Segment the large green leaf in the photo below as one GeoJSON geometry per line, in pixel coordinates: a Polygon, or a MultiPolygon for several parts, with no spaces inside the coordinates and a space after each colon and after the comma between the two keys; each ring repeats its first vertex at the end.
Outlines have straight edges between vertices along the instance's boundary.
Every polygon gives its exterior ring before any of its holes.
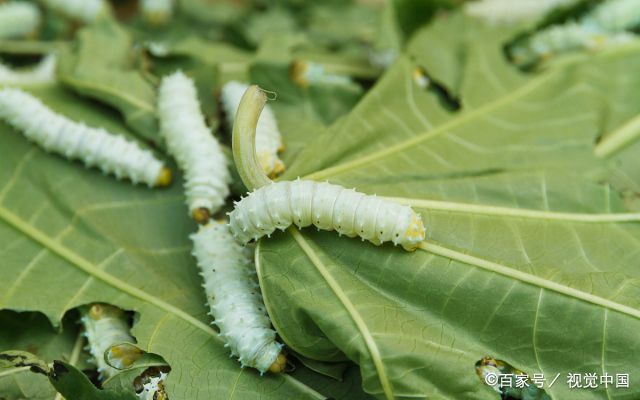
{"type": "Polygon", "coordinates": [[[159,142],[158,125],[155,114],[155,88],[141,73],[133,63],[132,41],[126,30],[113,21],[106,19],[99,23],[88,26],[78,33],[75,46],[71,49],[61,53],[58,74],[60,81],[79,93],[107,104],[121,112],[129,126],[146,139],[159,142]]]}
{"type": "MultiPolygon", "coordinates": [[[[99,301],[113,304],[138,313],[139,319],[132,332],[143,350],[163,355],[173,370],[167,382],[172,399],[251,398],[279,399],[284,398],[316,399],[325,397],[289,375],[261,375],[250,369],[240,369],[210,324],[200,283],[187,234],[195,230],[195,224],[188,219],[179,180],[168,190],[152,190],[103,176],[96,170],[83,169],[80,163],[71,163],[61,157],[47,154],[5,125],[0,125],[0,149],[4,150],[0,162],[0,258],[4,260],[0,269],[0,309],[41,311],[57,325],[66,311],[81,304],[99,301]]],[[[57,87],[42,87],[33,91],[55,110],[91,125],[103,126],[111,131],[132,136],[113,115],[57,87]]]]}
{"type": "MultiPolygon", "coordinates": [[[[640,387],[570,390],[565,382],[567,373],[630,374],[632,382],[640,378],[637,360],[640,355],[637,257],[640,246],[640,214],[629,214],[620,194],[600,179],[610,165],[592,155],[594,143],[603,130],[613,127],[640,111],[640,95],[629,88],[640,85],[640,77],[633,72],[640,66],[640,49],[637,44],[592,55],[582,55],[559,61],[540,73],[524,75],[506,63],[500,50],[512,31],[484,27],[465,18],[452,16],[450,22],[465,30],[465,38],[473,43],[449,49],[458,66],[455,76],[444,76],[445,70],[433,70],[443,83],[454,83],[463,108],[454,114],[442,107],[436,93],[421,90],[411,78],[417,63],[402,57],[350,113],[302,151],[285,175],[334,182],[366,192],[395,198],[421,212],[427,227],[427,241],[414,254],[389,246],[377,247],[330,233],[292,230],[261,242],[258,251],[260,278],[270,316],[285,342],[303,356],[323,360],[350,359],[360,365],[365,390],[379,397],[480,399],[497,398],[497,394],[478,379],[473,364],[486,354],[502,359],[530,374],[543,373],[550,381],[560,373],[560,379],[547,392],[556,399],[634,399],[640,396],[640,387]]],[[[428,29],[417,35],[411,47],[422,49],[424,60],[448,50],[429,46],[434,33],[428,29]]]]}

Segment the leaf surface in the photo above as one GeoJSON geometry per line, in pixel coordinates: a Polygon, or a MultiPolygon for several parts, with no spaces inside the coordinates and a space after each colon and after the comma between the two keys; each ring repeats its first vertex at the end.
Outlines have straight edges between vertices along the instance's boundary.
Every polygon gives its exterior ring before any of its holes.
{"type": "MultiPolygon", "coordinates": [[[[427,242],[414,254],[389,246],[377,247],[330,233],[293,230],[260,243],[258,268],[268,310],[286,343],[304,356],[321,360],[350,359],[360,365],[364,390],[382,398],[431,398],[486,399],[497,395],[475,375],[474,363],[487,354],[505,360],[530,374],[543,373],[550,381],[559,373],[561,380],[546,391],[554,398],[574,398],[576,392],[566,386],[566,373],[630,374],[632,381],[640,376],[637,364],[639,318],[637,257],[640,246],[640,215],[630,212],[619,193],[600,178],[611,165],[593,156],[593,147],[602,130],[620,123],[640,110],[638,93],[625,89],[640,84],[632,66],[640,64],[640,51],[636,45],[570,58],[537,73],[524,74],[505,63],[500,50],[509,32],[478,26],[462,17],[452,17],[464,26],[473,45],[456,54],[458,66],[456,76],[445,77],[436,67],[433,73],[456,90],[463,101],[460,112],[448,111],[434,92],[421,90],[411,77],[417,64],[407,57],[400,58],[348,116],[329,128],[329,132],[308,145],[288,171],[284,179],[298,176],[335,183],[405,202],[421,213],[427,227],[427,242]]],[[[601,388],[579,391],[580,399],[631,399],[639,396],[638,389],[601,388]]],[[[434,34],[429,27],[414,38],[413,47],[423,49],[425,59],[444,50],[428,46],[434,34]]]]}
{"type": "MultiPolygon", "coordinates": [[[[28,142],[22,135],[3,124],[0,128],[0,149],[12,149],[0,158],[0,257],[5,261],[0,269],[0,309],[39,310],[57,325],[67,310],[91,302],[104,302],[137,312],[140,317],[132,332],[143,350],[162,355],[176,372],[170,375],[167,384],[173,399],[250,398],[324,398],[319,393],[288,375],[261,375],[249,369],[240,369],[236,360],[230,358],[227,350],[211,326],[195,263],[190,254],[191,248],[187,235],[195,230],[195,224],[187,218],[180,181],[167,190],[152,190],[103,176],[96,170],[85,169],[78,163],[71,163],[56,155],[50,155],[28,142]]],[[[91,125],[99,125],[119,134],[132,135],[112,115],[102,112],[75,96],[55,87],[34,89],[35,94],[57,111],[91,125]]]]}

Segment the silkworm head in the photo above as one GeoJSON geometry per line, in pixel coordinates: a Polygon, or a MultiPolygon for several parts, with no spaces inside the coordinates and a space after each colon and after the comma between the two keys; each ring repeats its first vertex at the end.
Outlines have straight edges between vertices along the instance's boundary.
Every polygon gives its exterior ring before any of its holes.
{"type": "Polygon", "coordinates": [[[172,180],[172,175],[171,170],[165,167],[163,167],[160,172],[156,181],[156,186],[160,187],[164,187],[169,186],[172,180]]]}
{"type": "Polygon", "coordinates": [[[194,209],[192,212],[192,216],[195,221],[200,224],[204,224],[209,220],[211,216],[210,211],[206,208],[202,207],[200,208],[194,209]]]}
{"type": "Polygon", "coordinates": [[[283,372],[286,366],[287,361],[285,356],[283,353],[279,353],[275,361],[273,362],[269,368],[269,372],[275,373],[279,373],[283,372]]]}
{"type": "Polygon", "coordinates": [[[417,247],[419,242],[423,241],[425,238],[425,230],[424,225],[419,215],[414,214],[405,233],[405,237],[413,239],[407,244],[403,244],[403,248],[408,251],[414,251],[417,247]]]}

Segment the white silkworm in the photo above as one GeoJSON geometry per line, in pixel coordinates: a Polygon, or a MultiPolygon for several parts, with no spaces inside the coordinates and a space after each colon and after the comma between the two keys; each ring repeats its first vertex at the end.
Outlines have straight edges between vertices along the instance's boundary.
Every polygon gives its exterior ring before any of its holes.
{"type": "Polygon", "coordinates": [[[307,87],[311,85],[323,84],[332,85],[348,85],[354,82],[349,76],[347,76],[330,73],[326,71],[323,65],[313,62],[301,61],[299,60],[292,63],[289,70],[289,75],[293,82],[302,87],[307,87]]]}
{"type": "Polygon", "coordinates": [[[636,0],[608,0],[599,5],[592,11],[583,18],[582,23],[589,26],[594,26],[606,31],[615,32],[620,32],[640,25],[640,1],[636,0]]]}
{"type": "Polygon", "coordinates": [[[87,167],[99,167],[103,172],[112,174],[119,178],[127,177],[134,183],[143,182],[150,186],[164,186],[170,183],[171,173],[150,151],[141,149],[135,142],[131,142],[120,136],[111,134],[101,128],[92,128],[80,123],[74,122],[50,109],[34,96],[19,89],[5,88],[0,90],[0,118],[16,129],[22,131],[26,138],[42,147],[47,151],[56,153],[71,159],[77,159],[83,161],[87,167]]]}
{"type": "MultiPolygon", "coordinates": [[[[285,167],[284,163],[279,158],[277,153],[283,149],[282,137],[278,128],[275,116],[269,106],[265,105],[257,123],[255,142],[256,153],[263,170],[267,175],[272,177],[276,176],[284,171],[285,167]]],[[[249,86],[245,84],[235,81],[231,81],[223,86],[221,94],[222,105],[226,114],[227,124],[231,129],[233,125],[237,110],[243,95],[249,86]]]]}
{"type": "Polygon", "coordinates": [[[368,54],[368,59],[371,65],[382,70],[386,69],[392,65],[398,57],[398,50],[393,48],[387,48],[385,49],[371,49],[368,54]]]}
{"type": "Polygon", "coordinates": [[[525,64],[536,61],[540,58],[544,59],[554,54],[580,49],[596,49],[628,42],[635,39],[635,35],[624,31],[640,24],[640,3],[636,0],[610,0],[601,4],[577,22],[570,22],[560,25],[552,26],[533,35],[522,44],[513,49],[512,54],[516,63],[525,64]]]}
{"type": "Polygon", "coordinates": [[[47,7],[69,18],[80,21],[84,23],[92,23],[100,17],[111,14],[110,6],[105,0],[38,0],[47,7]]]}
{"type": "Polygon", "coordinates": [[[230,214],[230,230],[239,242],[246,243],[272,233],[277,229],[284,230],[293,223],[300,228],[314,225],[319,229],[336,231],[350,237],[358,236],[377,245],[389,241],[409,251],[415,250],[417,246],[425,237],[425,230],[420,216],[409,207],[368,195],[337,185],[298,179],[294,181],[278,181],[258,189],[237,203],[235,208],[230,214]]]}
{"type": "Polygon", "coordinates": [[[633,35],[625,33],[612,34],[594,27],[578,23],[570,22],[565,24],[557,26],[553,26],[537,33],[527,40],[526,43],[513,49],[512,53],[514,60],[517,64],[524,64],[535,61],[539,59],[545,59],[553,55],[569,51],[583,49],[589,49],[593,50],[607,46],[626,42],[632,39],[633,35]]]}
{"type": "Polygon", "coordinates": [[[22,1],[12,1],[0,5],[0,38],[13,38],[26,36],[35,31],[40,24],[41,16],[39,9],[34,4],[22,1]]]}
{"type": "Polygon", "coordinates": [[[157,25],[164,24],[169,21],[172,15],[174,5],[172,0],[141,0],[140,5],[142,14],[145,19],[152,24],[157,25]]]}
{"type": "Polygon", "coordinates": [[[431,81],[422,68],[418,67],[417,67],[413,69],[412,74],[413,79],[415,83],[418,87],[422,89],[426,89],[430,86],[431,82],[431,81]]]}
{"type": "Polygon", "coordinates": [[[248,248],[244,248],[235,242],[225,223],[212,221],[207,225],[201,226],[197,233],[190,235],[194,245],[193,254],[196,258],[204,281],[203,285],[214,322],[220,330],[220,335],[230,349],[233,356],[237,356],[243,366],[249,366],[262,371],[281,372],[287,360],[281,353],[282,345],[275,341],[275,332],[270,326],[270,321],[265,309],[255,275],[256,275],[248,248]]]}
{"type": "Polygon", "coordinates": [[[555,8],[563,6],[569,6],[581,0],[481,0],[467,3],[465,7],[465,12],[469,15],[481,18],[491,23],[502,24],[515,23],[524,20],[534,20],[543,16],[555,8]]]}
{"type": "Polygon", "coordinates": [[[169,398],[166,392],[165,385],[165,381],[171,368],[163,367],[158,368],[154,367],[150,367],[134,380],[134,389],[137,395],[140,400],[168,400],[169,398]]]}
{"type": "Polygon", "coordinates": [[[48,55],[39,62],[35,67],[25,70],[16,70],[0,63],[0,85],[35,85],[55,82],[56,78],[55,74],[56,62],[56,57],[53,55],[48,55]]]}
{"type": "Polygon", "coordinates": [[[193,81],[181,72],[177,72],[169,76],[163,78],[159,89],[158,100],[158,109],[161,131],[167,143],[169,152],[175,157],[179,165],[185,174],[185,184],[186,200],[192,215],[198,222],[204,222],[223,205],[225,199],[229,193],[230,174],[228,170],[227,160],[218,142],[204,122],[193,81]]]}
{"type": "MultiPolygon", "coordinates": [[[[105,352],[110,349],[113,345],[124,343],[134,343],[135,339],[129,334],[129,328],[124,311],[116,307],[106,304],[95,303],[89,306],[80,307],[81,319],[84,329],[84,333],[88,341],[88,349],[92,356],[97,366],[98,371],[102,378],[109,378],[119,371],[105,362],[105,352]]],[[[119,368],[123,368],[129,365],[140,353],[134,354],[118,354],[117,357],[110,357],[110,361],[119,360],[115,365],[119,368]]],[[[138,349],[133,346],[123,347],[121,348],[130,349],[138,349]]]]}

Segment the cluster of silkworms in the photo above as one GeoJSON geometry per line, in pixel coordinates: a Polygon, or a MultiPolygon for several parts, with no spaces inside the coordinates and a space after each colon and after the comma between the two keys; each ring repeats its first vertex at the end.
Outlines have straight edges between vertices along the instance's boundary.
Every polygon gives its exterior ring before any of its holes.
{"type": "Polygon", "coordinates": [[[636,0],[609,0],[597,6],[577,21],[569,21],[560,25],[555,25],[537,32],[513,48],[511,52],[514,60],[518,64],[529,64],[556,54],[579,49],[597,49],[628,42],[635,39],[636,35],[625,31],[640,25],[640,3],[636,0]]]}
{"type": "MultiPolygon", "coordinates": [[[[390,242],[412,251],[425,236],[420,216],[407,207],[335,185],[304,180],[277,182],[256,190],[238,202],[227,223],[211,220],[224,204],[229,193],[230,175],[223,149],[205,123],[194,82],[181,71],[163,77],[158,88],[157,109],[161,135],[185,176],[184,191],[191,216],[203,225],[190,237],[211,315],[225,345],[241,364],[265,372],[283,372],[287,361],[265,308],[253,263],[253,247],[245,244],[293,224],[301,228],[313,225],[324,230],[333,230],[350,237],[358,236],[375,244],[390,242]]],[[[141,149],[137,144],[99,128],[89,127],[55,112],[29,93],[17,88],[0,89],[0,118],[47,151],[84,162],[87,167],[99,167],[103,172],[152,186],[169,185],[171,172],[148,150],[141,149]]],[[[140,354],[133,342],[125,312],[113,306],[97,303],[80,308],[81,320],[91,353],[103,380],[131,365],[140,354]]],[[[258,120],[255,149],[263,174],[273,177],[284,171],[284,164],[277,154],[284,148],[273,110],[266,106],[258,120]]],[[[99,0],[40,0],[44,5],[72,19],[89,23],[110,12],[107,4],[99,0]]],[[[51,82],[55,80],[55,58],[51,55],[30,71],[15,71],[0,65],[0,84],[17,85],[51,82]]],[[[328,73],[318,63],[293,63],[290,77],[300,85],[352,83],[350,78],[328,73]]],[[[134,381],[134,389],[140,399],[167,399],[165,382],[168,370],[149,369],[134,381]]],[[[239,104],[248,86],[238,82],[228,82],[222,89],[221,99],[229,127],[233,126],[239,104]]],[[[150,23],[163,23],[171,16],[173,1],[141,0],[141,13],[150,23]]],[[[18,36],[28,32],[24,30],[11,33],[18,36]]]]}

